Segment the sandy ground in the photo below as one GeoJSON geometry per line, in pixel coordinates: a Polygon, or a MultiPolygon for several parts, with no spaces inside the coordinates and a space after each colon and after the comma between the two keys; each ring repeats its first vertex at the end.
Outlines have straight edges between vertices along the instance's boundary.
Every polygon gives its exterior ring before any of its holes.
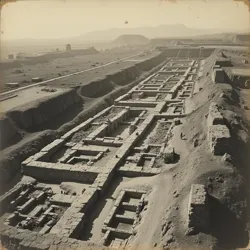
{"type": "MultiPolygon", "coordinates": [[[[118,50],[116,49],[114,53],[108,52],[103,52],[97,55],[82,56],[78,56],[68,59],[57,59],[45,64],[29,65],[31,66],[24,65],[21,70],[26,70],[27,67],[32,68],[29,74],[29,79],[38,75],[35,73],[39,71],[39,76],[43,78],[43,80],[50,79],[54,77],[58,77],[55,72],[57,72],[59,68],[67,68],[62,75],[78,72],[79,70],[94,69],[81,74],[69,76],[70,77],[55,80],[49,83],[43,84],[51,88],[56,88],[57,92],[44,92],[40,90],[44,87],[37,87],[30,89],[26,89],[18,92],[10,93],[14,97],[0,102],[0,111],[5,112],[11,109],[48,96],[52,96],[62,92],[61,88],[73,87],[87,84],[91,81],[105,77],[107,74],[111,74],[138,63],[138,59],[129,61],[121,61],[107,65],[104,64],[127,57],[135,54],[135,58],[140,58],[140,60],[145,60],[155,55],[158,52],[148,52],[137,57],[138,51],[123,49],[118,50]],[[94,67],[100,67],[95,70],[94,67]]],[[[22,81],[23,75],[14,73],[16,69],[6,70],[3,72],[4,76],[3,80],[9,78],[11,82],[18,82],[22,81]]],[[[31,82],[21,83],[19,87],[25,86],[30,84],[31,82]]],[[[9,91],[10,89],[5,87],[1,90],[9,91]]],[[[5,98],[6,95],[2,96],[5,98]]]]}
{"type": "MultiPolygon", "coordinates": [[[[53,60],[47,63],[41,63],[33,65],[24,65],[20,68],[8,69],[1,71],[1,82],[0,87],[1,91],[11,90],[3,85],[6,83],[13,82],[18,82],[20,86],[25,86],[30,84],[31,78],[36,77],[40,77],[44,80],[47,80],[72,73],[88,69],[105,64],[112,61],[118,60],[122,58],[128,57],[138,53],[138,49],[118,48],[120,49],[113,49],[108,51],[104,51],[97,54],[81,56],[77,56],[70,58],[61,58],[53,60]]],[[[95,73],[96,74],[103,71],[101,70],[96,70],[95,73]]],[[[142,56],[136,59],[144,59],[142,56]]],[[[66,79],[67,83],[72,80],[66,79]]],[[[108,68],[106,72],[110,72],[108,68]]],[[[115,67],[117,67],[118,63],[115,67]]],[[[121,66],[120,64],[118,68],[121,66]]]]}
{"type": "Polygon", "coordinates": [[[0,112],[6,112],[9,110],[14,108],[19,107],[28,103],[36,100],[37,101],[45,97],[52,97],[57,95],[66,91],[67,90],[63,89],[57,88],[55,92],[46,92],[41,90],[45,87],[35,87],[33,88],[18,92],[16,97],[11,98],[0,102],[0,112]]]}

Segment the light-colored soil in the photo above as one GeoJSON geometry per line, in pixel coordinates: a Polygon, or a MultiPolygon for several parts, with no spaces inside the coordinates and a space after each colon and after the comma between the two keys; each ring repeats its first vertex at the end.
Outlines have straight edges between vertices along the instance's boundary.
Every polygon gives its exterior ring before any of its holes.
{"type": "MultiPolygon", "coordinates": [[[[46,63],[41,63],[33,65],[24,65],[20,68],[8,69],[1,71],[1,85],[0,87],[1,91],[11,90],[4,85],[5,83],[14,82],[19,82],[20,87],[25,86],[31,84],[31,79],[35,77],[39,77],[44,80],[48,80],[54,78],[65,75],[104,65],[110,62],[114,61],[131,56],[135,55],[139,50],[131,49],[121,48],[119,49],[115,49],[108,51],[101,52],[97,54],[89,55],[77,56],[70,58],[59,58],[46,63]],[[22,73],[16,73],[18,69],[22,73]]],[[[100,68],[92,71],[87,72],[82,75],[77,75],[72,78],[58,81],[63,81],[61,85],[65,85],[76,83],[80,84],[82,82],[93,78],[93,76],[102,77],[104,72],[106,73],[110,73],[110,70],[119,68],[120,69],[128,65],[132,65],[138,61],[131,61],[123,63],[119,62],[104,68],[100,68]],[[86,79],[85,75],[87,75],[91,78],[86,79]]],[[[149,55],[145,55],[139,59],[145,60],[149,55]]]]}

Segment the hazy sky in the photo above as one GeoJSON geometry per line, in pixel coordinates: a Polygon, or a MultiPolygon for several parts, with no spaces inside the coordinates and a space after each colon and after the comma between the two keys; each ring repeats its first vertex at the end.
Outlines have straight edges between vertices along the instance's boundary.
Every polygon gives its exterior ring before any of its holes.
{"type": "Polygon", "coordinates": [[[1,19],[2,39],[8,39],[31,38],[55,38],[75,36],[92,31],[113,28],[149,26],[156,26],[162,24],[172,24],[177,23],[184,24],[189,27],[200,28],[236,30],[245,30],[249,28],[249,16],[248,7],[242,3],[231,0],[177,0],[177,4],[172,0],[77,0],[42,0],[38,1],[34,0],[26,0],[5,4],[1,12],[1,19]],[[124,24],[126,19],[129,24],[124,24]]]}

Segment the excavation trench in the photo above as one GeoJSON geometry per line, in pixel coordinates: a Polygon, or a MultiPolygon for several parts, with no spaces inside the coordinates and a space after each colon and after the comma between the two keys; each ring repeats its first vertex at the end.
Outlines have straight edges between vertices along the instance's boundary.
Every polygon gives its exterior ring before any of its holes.
{"type": "MultiPolygon", "coordinates": [[[[187,175],[195,158],[187,160],[191,146],[183,147],[190,136],[194,137],[195,130],[187,131],[186,125],[185,99],[191,98],[200,66],[199,59],[179,59],[196,52],[195,57],[200,55],[201,50],[193,51],[176,51],[180,58],[166,58],[163,53],[154,62],[157,66],[146,75],[137,66],[130,68],[126,73],[122,72],[98,81],[94,81],[75,90],[70,90],[82,100],[98,98],[97,103],[80,113],[70,122],[62,126],[49,136],[45,145],[39,144],[34,151],[16,151],[14,168],[8,160],[9,168],[5,168],[1,177],[10,180],[14,172],[22,170],[23,180],[1,198],[5,223],[2,232],[4,245],[19,245],[25,249],[32,249],[32,245],[36,244],[38,249],[47,249],[57,241],[59,247],[73,247],[85,249],[100,247],[123,248],[146,242],[152,245],[165,241],[169,244],[175,241],[168,235],[163,226],[166,219],[165,214],[174,213],[176,220],[180,220],[181,233],[190,219],[198,229],[195,218],[186,211],[191,204],[184,196],[189,193],[192,176],[187,175]],[[20,228],[25,229],[26,235],[16,237],[12,243],[12,235],[16,235],[20,228]],[[36,240],[30,244],[27,237],[36,233],[36,240]],[[181,181],[184,189],[177,189],[181,181]],[[49,242],[52,234],[54,243],[49,242]],[[181,204],[176,207],[180,198],[181,204]],[[153,239],[157,232],[157,240],[153,239]],[[31,179],[25,184],[26,178],[31,179]],[[169,69],[174,69],[174,75],[169,69]],[[184,137],[181,131],[186,131],[184,137]]],[[[197,194],[196,203],[201,202],[199,195],[203,193],[203,184],[198,193],[191,190],[192,199],[197,194]]],[[[201,216],[205,215],[206,204],[199,204],[202,209],[201,216]]],[[[26,132],[34,126],[31,122],[27,127],[21,129],[26,132]]],[[[192,152],[198,153],[199,148],[195,146],[192,152]]],[[[146,71],[149,62],[143,62],[146,71]]],[[[173,218],[168,226],[176,223],[173,218]]],[[[14,126],[20,126],[17,119],[14,126]]],[[[202,149],[207,148],[203,142],[202,149]]]]}
{"type": "Polygon", "coordinates": [[[21,162],[34,153],[41,149],[40,145],[44,145],[44,138],[46,138],[46,143],[53,139],[55,135],[62,135],[72,128],[113,104],[114,100],[128,91],[139,83],[144,78],[150,75],[158,69],[165,59],[164,52],[163,52],[154,57],[138,63],[135,66],[127,68],[112,75],[108,75],[104,78],[97,81],[93,81],[77,89],[66,90],[59,93],[52,97],[47,97],[40,101],[31,103],[20,108],[16,107],[1,115],[0,123],[1,137],[0,145],[2,152],[0,162],[1,167],[0,172],[1,193],[5,191],[5,186],[16,174],[20,173],[20,168],[21,162]],[[47,136],[47,130],[55,130],[49,134],[54,134],[54,136],[47,136]]]}

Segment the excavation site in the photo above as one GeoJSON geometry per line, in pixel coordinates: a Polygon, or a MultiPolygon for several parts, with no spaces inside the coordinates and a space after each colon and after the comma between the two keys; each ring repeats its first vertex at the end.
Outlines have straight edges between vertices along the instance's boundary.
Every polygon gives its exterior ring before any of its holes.
{"type": "Polygon", "coordinates": [[[237,35],[223,40],[219,38],[180,38],[152,39],[145,43],[137,35],[123,35],[117,41],[129,41],[129,45],[101,51],[95,48],[75,50],[68,45],[65,52],[11,61],[0,63],[5,83],[0,94],[1,115],[0,120],[1,137],[0,180],[0,234],[1,250],[61,250],[136,249],[140,250],[189,249],[238,250],[249,249],[250,211],[249,207],[250,195],[250,163],[249,123],[250,117],[250,87],[249,52],[243,36],[237,35]],[[50,69],[53,74],[61,68],[68,68],[68,72],[49,76],[50,69]],[[30,80],[23,82],[23,71],[30,80]],[[29,74],[28,68],[37,75],[29,74]]]}

